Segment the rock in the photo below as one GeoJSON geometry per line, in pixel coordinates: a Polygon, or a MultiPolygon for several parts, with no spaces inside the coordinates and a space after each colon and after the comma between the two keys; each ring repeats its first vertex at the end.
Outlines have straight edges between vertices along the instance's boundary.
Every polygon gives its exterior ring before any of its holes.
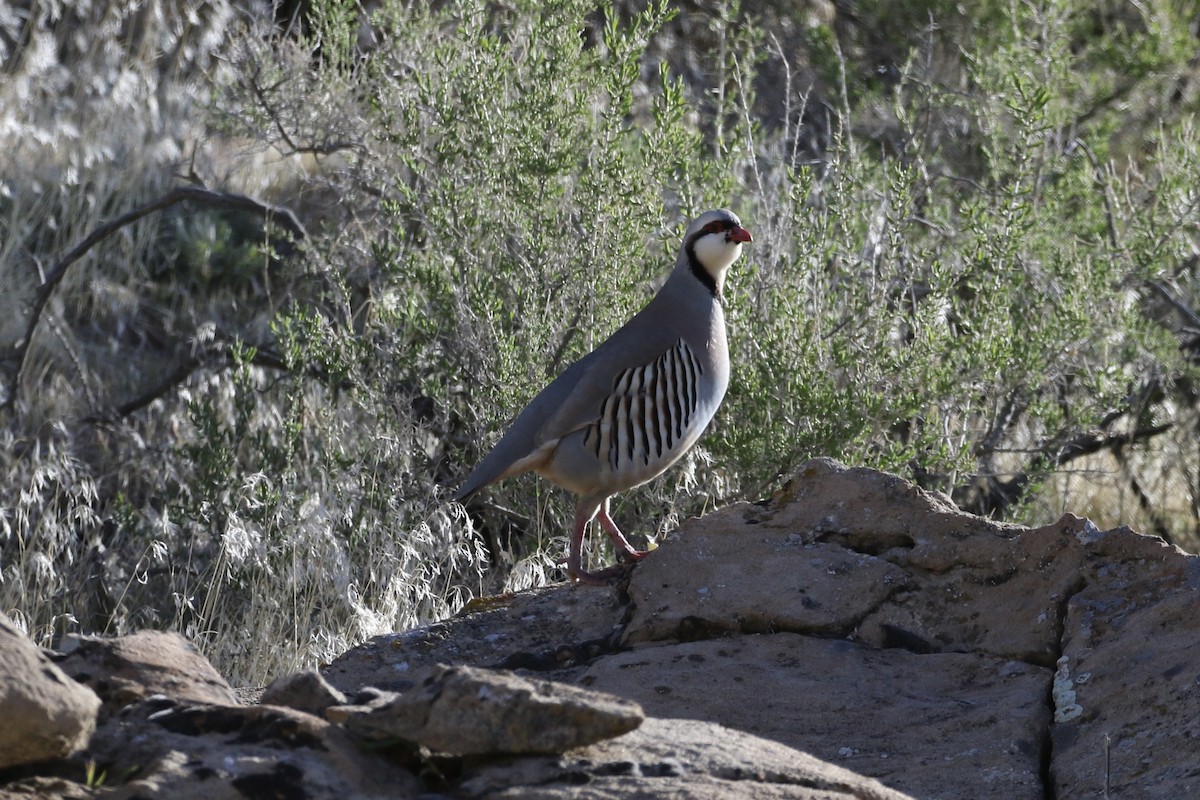
{"type": "Polygon", "coordinates": [[[178,701],[235,705],[238,701],[228,683],[188,641],[178,634],[154,631],[141,631],[124,637],[69,636],[65,638],[61,648],[66,655],[59,662],[62,669],[76,680],[93,688],[110,711],[154,695],[162,695],[178,701]]]}
{"type": "Polygon", "coordinates": [[[848,635],[871,610],[905,586],[905,571],[872,554],[855,552],[838,545],[815,541],[808,529],[763,524],[763,510],[743,502],[693,522],[672,537],[687,537],[685,547],[662,547],[639,564],[628,585],[634,613],[624,631],[624,644],[672,639],[705,638],[727,632],[752,633],[783,630],[825,635],[848,635]]]}
{"type": "Polygon", "coordinates": [[[1044,700],[1052,671],[1019,662],[960,654],[919,655],[899,649],[879,650],[852,642],[780,633],[772,635],[750,635],[641,648],[597,661],[577,678],[580,685],[637,700],[652,717],[688,716],[749,732],[878,779],[892,787],[921,797],[978,798],[980,786],[1010,800],[1044,798],[1040,772],[1050,711],[1044,700]]]}
{"type": "Polygon", "coordinates": [[[65,756],[85,746],[95,728],[100,701],[94,692],[72,680],[16,629],[7,617],[0,614],[0,748],[0,769],[65,756]]]}
{"type": "Polygon", "coordinates": [[[474,665],[508,669],[547,670],[585,662],[615,648],[627,606],[611,591],[573,591],[561,585],[498,596],[475,599],[455,618],[410,631],[379,636],[337,658],[320,671],[331,684],[349,695],[366,686],[402,691],[412,687],[412,673],[438,663],[474,665]]]}
{"type": "Polygon", "coordinates": [[[33,775],[0,787],[0,800],[93,800],[95,793],[84,785],[58,777],[33,775]]]}
{"type": "Polygon", "coordinates": [[[470,615],[438,624],[435,645],[422,630],[391,639],[392,656],[375,643],[362,661],[354,650],[337,660],[338,674],[398,675],[458,647],[466,663],[516,663],[550,677],[618,694],[642,702],[652,717],[695,717],[782,742],[924,798],[1094,797],[1104,790],[1104,734],[1110,736],[1108,783],[1132,796],[1175,797],[1200,796],[1200,772],[1195,767],[1197,671],[1183,656],[1198,638],[1189,608],[1200,607],[1200,559],[1128,530],[1099,531],[1091,522],[1068,515],[1043,528],[1007,525],[962,513],[942,497],[885,474],[820,459],[807,464],[768,504],[737,504],[685,524],[634,569],[625,587],[560,586],[506,600],[507,607],[563,608],[563,614],[536,614],[513,625],[496,615],[470,615]],[[618,627],[605,638],[590,640],[590,659],[553,656],[586,652],[577,635],[607,627],[613,619],[618,627]],[[603,608],[603,624],[588,618],[603,608]]]}
{"type": "Polygon", "coordinates": [[[90,755],[111,791],[103,796],[117,800],[158,797],[176,800],[243,800],[247,797],[271,797],[343,800],[350,798],[416,798],[421,790],[417,778],[382,755],[363,750],[344,730],[312,715],[277,706],[244,707],[172,703],[160,696],[127,706],[110,716],[98,729],[90,755]]]}
{"type": "Polygon", "coordinates": [[[912,798],[870,779],[775,742],[711,723],[692,720],[647,718],[638,731],[554,758],[526,758],[482,765],[465,775],[456,795],[491,800],[528,800],[653,798],[657,800],[859,800],[907,800],[912,798]]]}
{"type": "Polygon", "coordinates": [[[317,670],[307,670],[277,679],[267,686],[259,700],[260,704],[284,706],[309,713],[319,715],[332,705],[343,705],[347,703],[346,696],[328,683],[317,670]]]}
{"type": "Polygon", "coordinates": [[[1190,573],[1181,581],[1172,566],[1176,559],[1170,548],[1126,550],[1135,542],[1127,532],[1109,532],[1110,551],[1147,558],[1105,559],[1102,577],[1069,598],[1062,656],[1050,771],[1057,800],[1102,797],[1135,797],[1145,800],[1200,797],[1200,660],[1196,657],[1200,635],[1200,559],[1189,557],[1190,573]]]}
{"type": "Polygon", "coordinates": [[[928,652],[971,650],[1052,667],[1058,649],[1060,603],[1078,586],[1083,554],[1074,534],[1083,521],[1070,518],[1043,529],[1031,529],[989,521],[959,512],[946,501],[881,472],[843,467],[827,460],[812,461],[766,506],[734,506],[715,513],[674,535],[687,540],[662,561],[650,556],[634,573],[629,590],[637,608],[624,636],[629,643],[669,638],[671,625],[694,626],[711,614],[710,607],[719,602],[721,618],[737,632],[776,630],[825,635],[850,635],[881,648],[896,646],[928,652]],[[765,572],[762,580],[721,574],[762,562],[765,572]]]}
{"type": "Polygon", "coordinates": [[[525,679],[510,672],[439,665],[425,672],[414,688],[401,694],[383,692],[366,706],[345,706],[329,709],[328,716],[365,740],[405,739],[437,752],[463,755],[557,753],[623,734],[639,726],[645,717],[640,707],[631,701],[550,681],[525,679]]]}

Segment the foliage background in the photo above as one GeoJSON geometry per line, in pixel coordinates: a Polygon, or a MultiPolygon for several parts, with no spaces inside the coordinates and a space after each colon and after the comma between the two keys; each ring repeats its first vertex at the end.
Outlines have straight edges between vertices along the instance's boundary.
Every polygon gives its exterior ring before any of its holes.
{"type": "Polygon", "coordinates": [[[581,0],[357,4],[324,0],[295,9],[188,0],[14,4],[0,10],[0,606],[43,644],[68,631],[119,633],[145,626],[182,630],[236,681],[250,683],[332,656],[371,635],[449,615],[475,594],[553,581],[571,501],[532,477],[506,482],[464,510],[445,498],[534,391],[645,303],[671,262],[686,220],[710,206],[733,206],[756,237],[727,286],[735,378],[723,410],[700,446],[674,471],[619,500],[615,513],[627,528],[652,537],[715,505],[768,495],[800,463],[819,454],[891,470],[953,496],[964,508],[1026,522],[1048,522],[1067,509],[1108,525],[1130,523],[1195,551],[1200,523],[1200,455],[1197,434],[1197,52],[1200,12],[1185,2],[831,2],[619,4],[614,8],[581,0]]]}

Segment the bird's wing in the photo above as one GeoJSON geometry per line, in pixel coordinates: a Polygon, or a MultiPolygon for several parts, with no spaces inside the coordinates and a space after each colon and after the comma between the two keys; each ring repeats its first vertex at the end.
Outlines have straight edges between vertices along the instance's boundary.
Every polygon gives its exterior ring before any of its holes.
{"type": "Polygon", "coordinates": [[[653,302],[592,352],[570,366],[530,401],[495,447],[466,479],[454,497],[460,501],[495,480],[533,468],[539,460],[528,458],[543,449],[548,457],[559,439],[597,419],[601,412],[604,401],[614,391],[616,380],[627,370],[654,362],[680,341],[680,332],[654,319],[653,302]]]}

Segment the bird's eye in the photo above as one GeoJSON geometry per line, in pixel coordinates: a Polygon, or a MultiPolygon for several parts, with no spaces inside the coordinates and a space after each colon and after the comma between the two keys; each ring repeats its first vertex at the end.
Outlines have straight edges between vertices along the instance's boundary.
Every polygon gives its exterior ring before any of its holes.
{"type": "Polygon", "coordinates": [[[703,230],[707,233],[718,233],[726,229],[727,225],[721,221],[713,221],[706,225],[703,230]]]}

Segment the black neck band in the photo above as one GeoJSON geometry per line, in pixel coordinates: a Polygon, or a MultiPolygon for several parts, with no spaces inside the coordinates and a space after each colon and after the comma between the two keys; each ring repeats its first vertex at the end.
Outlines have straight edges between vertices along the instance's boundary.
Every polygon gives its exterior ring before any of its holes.
{"type": "Polygon", "coordinates": [[[720,299],[720,293],[715,278],[703,266],[696,257],[694,250],[694,241],[688,243],[685,248],[689,266],[691,272],[710,292],[715,297],[720,299]]]}

